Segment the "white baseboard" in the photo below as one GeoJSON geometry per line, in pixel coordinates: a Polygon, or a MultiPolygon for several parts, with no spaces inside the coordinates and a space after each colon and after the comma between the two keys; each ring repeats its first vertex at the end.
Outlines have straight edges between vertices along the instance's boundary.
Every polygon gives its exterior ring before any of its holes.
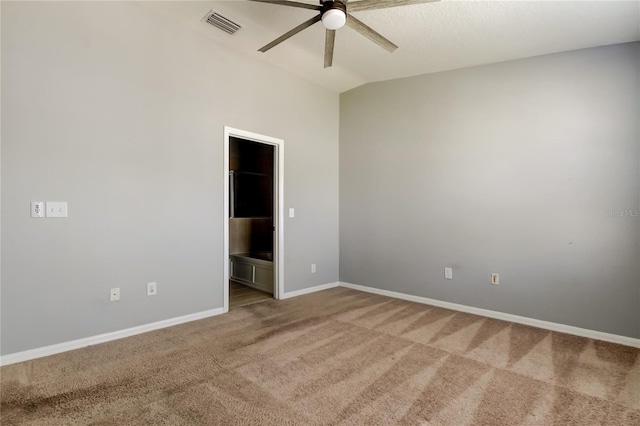
{"type": "MultiPolygon", "coordinates": [[[[512,322],[589,338],[640,348],[640,339],[607,333],[561,324],[510,314],[417,296],[343,282],[334,282],[303,289],[284,293],[280,299],[286,299],[299,296],[340,286],[357,290],[410,301],[512,322]]],[[[223,308],[219,308],[160,321],[126,329],[62,343],[11,354],[0,356],[0,366],[8,365],[82,348],[168,327],[223,314],[223,308]]]]}
{"type": "Polygon", "coordinates": [[[295,291],[285,292],[279,299],[286,299],[303,295],[332,288],[338,287],[342,283],[336,282],[332,282],[334,283],[329,283],[316,286],[295,291]]]}
{"type": "Polygon", "coordinates": [[[551,322],[526,317],[479,308],[432,299],[386,290],[369,287],[350,283],[340,282],[339,286],[404,300],[416,302],[468,313],[512,322],[564,333],[620,344],[633,347],[640,348],[640,339],[623,336],[602,332],[551,322]]]}
{"type": "Polygon", "coordinates": [[[33,349],[6,355],[0,357],[0,366],[3,366],[56,354],[127,337],[193,321],[219,315],[223,313],[223,308],[218,308],[187,315],[151,323],[126,329],[71,341],[33,349]]]}
{"type": "MultiPolygon", "coordinates": [[[[122,330],[89,337],[24,351],[0,356],[0,366],[3,366],[35,359],[98,344],[115,340],[184,323],[219,315],[224,313],[223,308],[218,308],[197,313],[169,319],[122,330]]],[[[280,299],[286,299],[340,286],[338,282],[333,282],[305,289],[284,293],[280,299]]]]}

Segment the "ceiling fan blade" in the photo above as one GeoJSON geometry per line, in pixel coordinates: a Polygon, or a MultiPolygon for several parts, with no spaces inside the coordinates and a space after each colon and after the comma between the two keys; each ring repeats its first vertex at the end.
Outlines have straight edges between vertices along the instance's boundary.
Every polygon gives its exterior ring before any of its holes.
{"type": "Polygon", "coordinates": [[[327,68],[332,66],[334,47],[335,35],[336,31],[327,29],[326,32],[325,45],[324,68],[327,68]]]}
{"type": "Polygon", "coordinates": [[[320,11],[322,7],[318,5],[314,5],[306,3],[297,2],[289,1],[267,0],[248,0],[250,1],[257,2],[274,4],[278,5],[294,7],[320,11]]]}
{"type": "Polygon", "coordinates": [[[258,50],[261,52],[265,52],[284,41],[296,34],[309,27],[313,25],[321,20],[321,15],[317,15],[284,34],[268,44],[258,50]]]}
{"type": "Polygon", "coordinates": [[[351,12],[366,10],[373,10],[394,7],[425,3],[436,2],[441,0],[360,0],[360,1],[349,2],[348,10],[351,12]]]}
{"type": "Polygon", "coordinates": [[[399,47],[393,43],[357,19],[350,14],[347,15],[346,25],[350,27],[369,39],[382,47],[390,52],[394,51],[399,47]]]}

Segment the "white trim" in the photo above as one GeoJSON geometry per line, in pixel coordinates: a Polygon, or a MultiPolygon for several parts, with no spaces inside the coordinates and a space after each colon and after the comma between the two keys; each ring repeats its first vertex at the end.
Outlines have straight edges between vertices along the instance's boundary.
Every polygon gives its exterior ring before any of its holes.
{"type": "Polygon", "coordinates": [[[417,296],[386,290],[369,287],[350,283],[340,282],[340,286],[352,289],[415,302],[473,314],[531,326],[578,336],[620,344],[633,347],[640,348],[640,339],[581,328],[568,325],[545,321],[501,312],[484,309],[417,296]]]}
{"type": "Polygon", "coordinates": [[[257,142],[273,145],[275,162],[274,167],[275,178],[277,179],[277,189],[274,194],[274,210],[276,231],[277,237],[274,242],[274,259],[275,263],[274,274],[274,298],[281,299],[284,294],[284,196],[284,140],[225,126],[224,131],[224,199],[223,206],[224,210],[223,267],[223,309],[225,313],[229,310],[229,205],[229,147],[230,137],[236,137],[257,142]]]}
{"type": "Polygon", "coordinates": [[[338,282],[333,282],[312,287],[294,291],[283,293],[281,299],[287,299],[291,298],[324,290],[337,287],[342,284],[338,282]]]}
{"type": "MultiPolygon", "coordinates": [[[[340,286],[352,289],[444,308],[488,317],[532,326],[544,329],[640,348],[640,339],[612,334],[510,314],[411,295],[343,282],[334,282],[285,293],[282,293],[280,299],[287,299],[340,286]]],[[[160,321],[130,328],[62,343],[11,354],[0,356],[0,366],[22,362],[111,341],[218,315],[225,313],[223,308],[218,308],[160,321]]]]}
{"type": "Polygon", "coordinates": [[[0,357],[0,365],[3,366],[35,359],[98,344],[132,336],[185,323],[218,315],[223,314],[223,308],[214,309],[195,313],[130,328],[66,342],[24,351],[6,355],[0,357]]]}

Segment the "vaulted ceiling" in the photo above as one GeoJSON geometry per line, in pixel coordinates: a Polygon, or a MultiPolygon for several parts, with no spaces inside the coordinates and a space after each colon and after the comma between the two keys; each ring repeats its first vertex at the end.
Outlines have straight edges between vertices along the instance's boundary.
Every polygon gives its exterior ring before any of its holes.
{"type": "MultiPolygon", "coordinates": [[[[247,1],[165,1],[136,3],[151,13],[157,13],[175,20],[228,47],[274,65],[339,93],[367,83],[578,49],[640,40],[640,1],[444,1],[367,11],[352,12],[354,16],[400,47],[395,52],[389,53],[349,27],[337,29],[333,67],[324,69],[323,65],[325,30],[320,22],[287,40],[265,53],[257,52],[259,48],[317,14],[314,10],[247,1]],[[212,9],[243,26],[236,34],[230,35],[203,22],[203,17],[212,9]]],[[[316,5],[319,1],[295,0],[316,5]]],[[[354,4],[359,0],[352,0],[347,4],[354,4]]]]}

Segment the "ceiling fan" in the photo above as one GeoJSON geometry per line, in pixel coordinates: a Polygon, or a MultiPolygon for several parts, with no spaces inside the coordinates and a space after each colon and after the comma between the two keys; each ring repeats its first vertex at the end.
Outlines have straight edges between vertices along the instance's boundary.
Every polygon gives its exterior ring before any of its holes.
{"type": "Polygon", "coordinates": [[[342,28],[345,24],[390,52],[399,47],[357,19],[350,12],[372,10],[432,2],[441,0],[361,0],[348,3],[348,0],[320,0],[317,6],[312,4],[292,1],[268,0],[249,0],[255,2],[268,3],[285,6],[308,9],[321,12],[319,14],[301,24],[259,49],[260,52],[265,52],[296,34],[320,21],[326,29],[324,63],[325,68],[332,67],[335,35],[336,30],[342,28]]]}

